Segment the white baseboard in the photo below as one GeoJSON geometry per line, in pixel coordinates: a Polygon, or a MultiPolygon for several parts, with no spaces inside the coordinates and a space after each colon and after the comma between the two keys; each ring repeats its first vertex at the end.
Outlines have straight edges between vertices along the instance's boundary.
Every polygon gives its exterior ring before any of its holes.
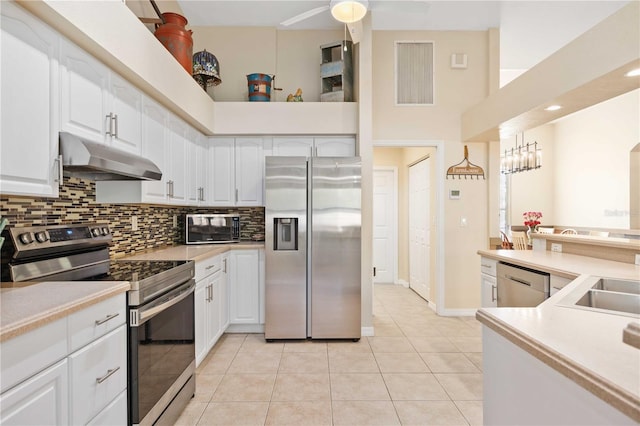
{"type": "Polygon", "coordinates": [[[407,281],[400,279],[394,284],[399,285],[400,285],[406,288],[409,288],[409,283],[407,281]]]}
{"type": "Polygon", "coordinates": [[[477,309],[445,309],[440,312],[438,312],[438,315],[443,316],[475,316],[477,309]]]}
{"type": "Polygon", "coordinates": [[[433,311],[437,313],[437,308],[435,303],[430,301],[428,303],[428,307],[432,309],[433,311]]]}
{"type": "Polygon", "coordinates": [[[369,337],[374,336],[374,327],[361,327],[361,335],[362,337],[371,336],[369,337]]]}
{"type": "Polygon", "coordinates": [[[227,333],[264,333],[264,324],[230,324],[225,331],[227,333]]]}

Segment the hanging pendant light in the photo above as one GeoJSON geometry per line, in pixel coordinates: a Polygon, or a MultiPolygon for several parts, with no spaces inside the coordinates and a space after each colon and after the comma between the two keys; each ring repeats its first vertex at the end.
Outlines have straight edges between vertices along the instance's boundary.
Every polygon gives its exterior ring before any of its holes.
{"type": "Polygon", "coordinates": [[[521,145],[518,145],[517,134],[515,138],[515,147],[508,150],[506,148],[504,154],[501,158],[501,173],[506,174],[532,170],[540,168],[542,165],[542,149],[538,147],[537,141],[530,143],[524,144],[524,131],[522,135],[521,145]]]}
{"type": "Polygon", "coordinates": [[[332,0],[330,3],[330,8],[332,16],[337,20],[344,23],[351,23],[359,21],[366,15],[368,6],[368,0],[332,0]]]}

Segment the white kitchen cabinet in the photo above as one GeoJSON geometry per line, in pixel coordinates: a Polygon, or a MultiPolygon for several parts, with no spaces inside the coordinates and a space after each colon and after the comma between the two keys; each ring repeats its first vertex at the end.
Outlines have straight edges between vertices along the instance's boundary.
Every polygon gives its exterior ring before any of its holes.
{"type": "Polygon", "coordinates": [[[351,157],[356,155],[355,142],[355,137],[351,136],[337,137],[328,136],[324,137],[318,137],[314,138],[315,152],[315,156],[322,157],[351,157]]]}
{"type": "Polygon", "coordinates": [[[489,258],[481,257],[481,307],[497,307],[497,284],[496,271],[497,261],[489,258]]]}
{"type": "Polygon", "coordinates": [[[137,154],[141,154],[142,129],[142,93],[132,85],[115,73],[111,73],[110,89],[112,102],[110,110],[112,115],[113,133],[111,136],[111,145],[116,148],[137,154]]]}
{"type": "Polygon", "coordinates": [[[194,129],[190,128],[188,132],[188,143],[187,191],[187,198],[189,205],[206,205],[206,165],[207,155],[206,146],[204,141],[206,138],[194,129]]]}
{"type": "MultiPolygon", "coordinates": [[[[1,363],[2,391],[0,398],[0,424],[61,424],[85,424],[93,418],[108,409],[104,414],[107,419],[127,419],[127,403],[112,404],[127,391],[127,340],[125,306],[125,294],[122,293],[23,334],[3,342],[1,363]]],[[[125,424],[120,421],[113,423],[106,420],[106,424],[125,424]]]]}
{"type": "Polygon", "coordinates": [[[126,390],[122,392],[108,405],[87,424],[90,426],[104,426],[123,425],[127,424],[127,393],[126,390]]]}
{"type": "Polygon", "coordinates": [[[0,395],[0,424],[5,425],[65,425],[69,425],[68,404],[68,379],[67,362],[66,358],[16,386],[10,390],[0,395]]]}
{"type": "Polygon", "coordinates": [[[283,137],[273,137],[273,156],[299,156],[346,157],[355,156],[355,138],[351,136],[327,136],[323,137],[305,136],[283,136],[283,137]]]}
{"type": "Polygon", "coordinates": [[[255,250],[233,250],[230,254],[230,281],[229,291],[230,313],[230,324],[260,324],[260,275],[259,250],[255,250]]]}
{"type": "Polygon", "coordinates": [[[236,138],[235,143],[235,175],[236,201],[235,205],[240,206],[257,206],[262,205],[263,201],[264,166],[263,147],[263,143],[262,138],[254,138],[236,138]]]}
{"type": "Polygon", "coordinates": [[[263,142],[262,138],[256,137],[246,138],[216,137],[210,139],[208,150],[209,151],[208,178],[207,185],[210,189],[207,205],[216,206],[262,206],[263,195],[264,169],[263,142]]]}
{"type": "Polygon", "coordinates": [[[107,144],[119,149],[140,154],[141,146],[142,97],[141,92],[82,49],[62,37],[61,46],[61,130],[78,135],[94,142],[107,144]]]}
{"type": "Polygon", "coordinates": [[[152,161],[162,172],[162,176],[160,180],[156,181],[132,182],[131,185],[141,185],[142,191],[141,201],[153,203],[165,203],[167,198],[167,171],[171,162],[166,128],[168,116],[167,111],[159,104],[145,96],[142,105],[142,156],[152,161]]]}
{"type": "Polygon", "coordinates": [[[222,266],[219,292],[220,310],[220,321],[222,334],[228,328],[230,320],[229,313],[229,252],[226,252],[221,255],[222,262],[222,266]]]}
{"type": "Polygon", "coordinates": [[[105,143],[107,129],[111,127],[111,120],[108,109],[110,103],[109,84],[109,69],[99,61],[77,46],[64,38],[61,38],[60,70],[61,76],[61,105],[60,118],[62,131],[69,132],[98,143],[105,143]]]}
{"type": "Polygon", "coordinates": [[[0,192],[18,194],[57,197],[60,180],[60,166],[58,158],[59,104],[59,37],[55,31],[11,2],[2,2],[0,28],[2,71],[0,75],[1,106],[0,111],[0,135],[2,142],[0,146],[0,192]]]}
{"type": "Polygon", "coordinates": [[[126,325],[123,324],[113,331],[78,350],[69,356],[70,396],[70,414],[71,424],[85,424],[99,413],[127,387],[127,338],[126,325]]]}
{"type": "Polygon", "coordinates": [[[221,283],[223,279],[222,268],[223,264],[221,255],[217,255],[203,260],[196,261],[196,275],[195,304],[194,308],[195,312],[195,340],[196,366],[200,364],[217,341],[224,331],[221,321],[221,283]]]}
{"type": "Polygon", "coordinates": [[[187,205],[187,152],[188,146],[186,136],[187,128],[186,124],[176,117],[170,114],[168,121],[168,136],[169,156],[170,162],[167,168],[167,172],[168,200],[170,204],[187,205]]]}

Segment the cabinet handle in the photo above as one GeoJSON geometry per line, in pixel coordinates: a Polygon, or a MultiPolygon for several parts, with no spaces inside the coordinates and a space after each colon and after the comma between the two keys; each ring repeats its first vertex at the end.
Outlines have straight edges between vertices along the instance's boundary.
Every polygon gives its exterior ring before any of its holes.
{"type": "Polygon", "coordinates": [[[497,287],[492,285],[491,291],[492,293],[492,302],[496,301],[497,300],[496,297],[495,292],[496,288],[497,287]]]}
{"type": "Polygon", "coordinates": [[[227,259],[225,259],[227,258],[223,259],[223,272],[226,273],[227,271],[227,259]]]}
{"type": "Polygon", "coordinates": [[[484,268],[491,268],[491,265],[481,264],[481,267],[484,268]]]}
{"type": "Polygon", "coordinates": [[[210,265],[206,267],[205,270],[208,270],[214,267],[216,265],[210,265]]]}
{"type": "Polygon", "coordinates": [[[63,181],[63,159],[62,155],[58,155],[56,159],[54,160],[57,164],[58,173],[57,174],[57,178],[53,181],[60,183],[63,181]]]}
{"type": "Polygon", "coordinates": [[[96,378],[96,382],[99,384],[103,383],[103,382],[120,369],[119,365],[118,367],[117,367],[113,369],[109,369],[106,374],[102,377],[98,378],[96,378]]]}
{"type": "Polygon", "coordinates": [[[235,201],[237,204],[238,200],[238,190],[236,187],[235,192],[235,201]]]}
{"type": "Polygon", "coordinates": [[[167,182],[167,194],[169,198],[173,198],[173,182],[174,181],[170,180],[168,181],[167,182]]]}
{"type": "Polygon", "coordinates": [[[109,113],[106,117],[108,121],[107,123],[108,127],[107,132],[106,130],[106,135],[111,136],[113,136],[113,117],[112,113],[109,113]]]}
{"type": "Polygon", "coordinates": [[[114,129],[115,127],[115,132],[113,136],[115,136],[115,138],[118,138],[118,116],[117,114],[113,114],[112,119],[115,123],[114,129]]]}
{"type": "Polygon", "coordinates": [[[110,320],[119,316],[119,313],[115,313],[115,314],[108,315],[104,318],[100,320],[96,320],[95,323],[95,325],[100,325],[105,323],[110,320]]]}

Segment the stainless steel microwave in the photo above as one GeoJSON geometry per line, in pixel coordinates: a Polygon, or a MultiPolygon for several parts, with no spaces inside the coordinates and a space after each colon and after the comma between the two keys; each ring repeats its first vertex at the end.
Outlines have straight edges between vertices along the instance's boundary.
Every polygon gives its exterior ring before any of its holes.
{"type": "Polygon", "coordinates": [[[240,216],[229,214],[187,214],[185,220],[186,229],[185,234],[186,244],[234,243],[240,241],[240,216]]]}

